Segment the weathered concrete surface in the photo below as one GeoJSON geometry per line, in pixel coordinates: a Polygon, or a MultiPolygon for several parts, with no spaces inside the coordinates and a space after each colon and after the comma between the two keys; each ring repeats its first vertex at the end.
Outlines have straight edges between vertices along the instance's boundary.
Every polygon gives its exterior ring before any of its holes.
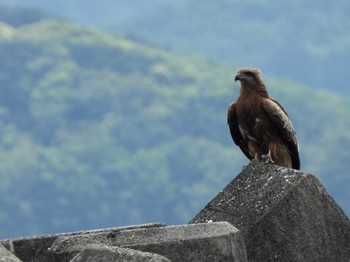
{"type": "Polygon", "coordinates": [[[54,261],[68,261],[87,246],[93,244],[103,244],[109,246],[113,246],[126,247],[143,251],[155,253],[162,255],[172,261],[189,261],[193,262],[200,261],[246,261],[246,253],[243,238],[238,230],[230,224],[226,222],[220,222],[216,223],[210,223],[191,225],[162,227],[160,228],[138,229],[125,230],[110,234],[93,234],[78,236],[62,236],[58,238],[52,246],[50,250],[54,256],[54,261]]]}
{"type": "Polygon", "coordinates": [[[0,242],[0,261],[31,261],[48,262],[107,261],[124,261],[129,259],[133,261],[195,261],[248,261],[263,261],[350,261],[350,223],[348,218],[315,177],[309,174],[272,165],[265,165],[254,161],[239,175],[191,221],[189,225],[175,226],[166,226],[162,223],[141,225],[36,237],[4,240],[0,242]]]}
{"type": "Polygon", "coordinates": [[[102,262],[123,261],[146,262],[170,262],[170,260],[164,257],[157,254],[145,252],[140,251],[126,248],[114,247],[103,245],[89,245],[74,257],[70,262],[102,262]]]}
{"type": "Polygon", "coordinates": [[[0,261],[11,262],[21,262],[21,260],[19,259],[9,251],[4,246],[0,244],[0,261]]]}
{"type": "Polygon", "coordinates": [[[228,221],[243,232],[249,261],[350,261],[350,223],[348,218],[316,178],[310,174],[273,165],[266,165],[253,161],[220,193],[201,211],[192,219],[189,223],[202,223],[208,221],[228,221]]]}
{"type": "Polygon", "coordinates": [[[73,236],[77,235],[82,236],[92,234],[97,234],[99,233],[108,235],[109,234],[114,234],[120,231],[139,228],[138,229],[159,227],[163,227],[166,225],[163,223],[153,223],[151,224],[142,224],[138,225],[121,227],[101,229],[68,233],[52,235],[40,236],[28,237],[13,239],[4,240],[0,241],[0,243],[9,250],[20,259],[25,262],[28,261],[52,262],[54,258],[52,254],[48,250],[58,237],[67,236],[73,236]]]}

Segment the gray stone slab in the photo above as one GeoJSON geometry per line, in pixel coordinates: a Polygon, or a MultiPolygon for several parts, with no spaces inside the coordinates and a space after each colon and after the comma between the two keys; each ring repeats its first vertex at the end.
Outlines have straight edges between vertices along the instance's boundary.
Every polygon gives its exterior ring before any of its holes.
{"type": "Polygon", "coordinates": [[[350,261],[350,224],[349,219],[316,178],[310,174],[269,164],[263,164],[253,160],[236,178],[190,221],[190,223],[202,223],[208,221],[227,221],[241,230],[244,236],[249,261],[350,261]]]}
{"type": "Polygon", "coordinates": [[[20,259],[24,261],[29,261],[52,262],[54,258],[51,252],[48,252],[49,249],[58,237],[67,236],[73,236],[78,235],[80,236],[92,234],[113,234],[117,232],[125,230],[141,228],[146,228],[163,227],[166,225],[163,223],[152,223],[150,224],[144,224],[111,228],[92,230],[73,232],[60,234],[40,236],[27,237],[11,239],[4,240],[0,241],[0,245],[1,243],[3,245],[20,259]]]}
{"type": "Polygon", "coordinates": [[[152,253],[139,251],[133,249],[116,247],[112,247],[104,245],[89,245],[74,257],[70,262],[104,262],[123,261],[146,262],[170,262],[170,260],[160,255],[152,253]]]}
{"type": "Polygon", "coordinates": [[[68,261],[87,246],[91,244],[103,244],[109,246],[115,246],[126,247],[143,251],[160,254],[172,261],[246,261],[246,253],[243,238],[238,230],[230,224],[226,222],[219,222],[217,223],[209,223],[192,225],[172,226],[158,228],[136,229],[126,230],[109,234],[93,234],[78,236],[62,236],[57,239],[50,249],[55,256],[55,261],[68,261]]]}
{"type": "Polygon", "coordinates": [[[0,245],[0,261],[9,262],[20,262],[22,261],[18,258],[2,245],[0,245]]]}

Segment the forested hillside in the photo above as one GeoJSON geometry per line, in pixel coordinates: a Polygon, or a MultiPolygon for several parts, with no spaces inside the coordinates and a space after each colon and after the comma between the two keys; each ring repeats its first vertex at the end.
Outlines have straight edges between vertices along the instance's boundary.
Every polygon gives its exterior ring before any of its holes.
{"type": "MultiPolygon", "coordinates": [[[[230,181],[248,162],[231,140],[226,123],[226,110],[228,105],[238,95],[238,86],[233,80],[236,68],[187,54],[165,51],[61,20],[47,20],[42,18],[18,26],[0,23],[0,174],[0,221],[1,225],[0,238],[159,221],[171,224],[185,223],[230,181]]],[[[264,75],[271,95],[281,101],[293,119],[301,147],[302,169],[314,173],[349,214],[349,174],[350,120],[350,100],[264,75]]]]}
{"type": "Polygon", "coordinates": [[[49,12],[82,23],[112,29],[118,33],[122,33],[152,43],[176,50],[183,50],[198,53],[242,67],[249,66],[260,67],[271,74],[291,79],[317,89],[323,88],[343,94],[350,95],[349,87],[350,77],[348,70],[350,66],[350,55],[348,48],[350,41],[350,32],[348,28],[350,21],[350,2],[346,0],[339,0],[331,2],[312,0],[305,1],[299,0],[252,0],[248,1],[236,0],[218,0],[214,1],[182,0],[173,1],[167,0],[140,1],[136,0],[90,0],[88,5],[85,0],[0,0],[0,3],[23,6],[38,7],[49,12]]]}
{"type": "Polygon", "coordinates": [[[202,1],[198,0],[188,0],[182,4],[160,8],[147,16],[143,16],[130,20],[128,24],[119,27],[138,36],[142,36],[150,42],[179,49],[208,55],[236,65],[260,67],[269,72],[280,77],[285,77],[308,85],[315,88],[322,88],[349,95],[350,76],[348,72],[350,65],[350,54],[348,50],[350,42],[350,32],[348,28],[350,21],[350,2],[345,0],[333,2],[320,1],[314,0],[309,1],[297,0],[282,1],[276,0],[255,0],[251,1],[237,0],[202,1]]]}

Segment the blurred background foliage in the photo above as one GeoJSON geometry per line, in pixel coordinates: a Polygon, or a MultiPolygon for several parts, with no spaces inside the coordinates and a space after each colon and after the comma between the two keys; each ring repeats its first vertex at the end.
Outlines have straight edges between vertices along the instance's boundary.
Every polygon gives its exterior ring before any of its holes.
{"type": "MultiPolygon", "coordinates": [[[[122,31],[106,32],[107,25],[96,22],[95,26],[106,26],[104,30],[80,25],[31,8],[1,6],[0,11],[0,148],[0,219],[1,225],[0,238],[50,233],[160,221],[170,224],[186,223],[229,182],[235,177],[248,162],[231,140],[226,122],[226,107],[238,96],[238,85],[233,82],[234,74],[241,64],[239,56],[246,54],[253,57],[253,52],[243,50],[220,57],[208,51],[205,58],[200,49],[191,51],[158,42],[171,50],[148,43],[157,41],[151,33],[148,38],[130,25],[140,20],[135,18],[137,11],[132,9],[131,4],[123,7],[128,12],[118,26],[131,31],[127,38],[122,31]],[[127,16],[135,20],[127,22],[127,16]]],[[[317,176],[340,205],[349,215],[350,179],[349,175],[350,163],[350,100],[346,93],[347,81],[337,90],[318,89],[318,84],[308,86],[301,83],[309,81],[301,77],[299,83],[287,78],[272,76],[280,74],[262,66],[264,79],[271,95],[282,103],[292,118],[301,146],[302,169],[317,176]]],[[[145,16],[145,22],[163,12],[151,8],[158,8],[171,17],[180,11],[186,14],[187,5],[196,4],[200,7],[191,19],[202,10],[214,10],[219,2],[223,11],[227,11],[233,1],[202,2],[194,1],[179,1],[176,5],[167,1],[147,3],[147,12],[154,12],[152,16],[145,16]],[[163,11],[171,6],[172,13],[163,11]]],[[[202,43],[225,44],[225,32],[232,32],[222,26],[216,29],[224,36],[213,35],[202,43]]],[[[327,75],[330,80],[341,81],[344,68],[340,62],[338,74],[330,70],[327,75]]],[[[59,10],[73,10],[79,2],[62,1],[59,10]]],[[[237,25],[242,31],[259,30],[260,23],[255,23],[257,28],[237,25]]],[[[274,62],[267,55],[264,59],[257,57],[257,64],[274,62]]],[[[298,67],[314,77],[314,72],[300,63],[298,67]]],[[[246,14],[241,10],[230,10],[233,17],[246,14]]],[[[154,27],[163,28],[165,21],[159,18],[154,27]]],[[[281,61],[287,59],[289,53],[285,51],[278,56],[281,61]]],[[[48,1],[31,1],[43,8],[48,1]]],[[[105,0],[98,3],[107,6],[113,2],[105,0]]],[[[205,19],[195,18],[198,23],[208,23],[205,19]]],[[[237,7],[242,8],[243,2],[235,1],[237,7]]],[[[112,19],[108,29],[116,28],[112,19]]],[[[188,42],[197,41],[194,35],[188,42]]],[[[286,41],[283,33],[279,41],[286,41]]],[[[253,42],[250,50],[260,42],[253,42]]],[[[182,20],[192,17],[187,13],[182,20]]],[[[81,15],[90,13],[81,9],[81,15]]],[[[101,13],[95,17],[105,18],[101,13]]],[[[324,60],[318,64],[325,67],[324,60]]],[[[240,42],[240,36],[233,41],[240,42]]],[[[186,29],[183,23],[179,28],[186,29]]]]}
{"type": "MultiPolygon", "coordinates": [[[[137,0],[72,0],[0,0],[0,3],[17,6],[37,7],[46,12],[41,14],[41,18],[47,16],[47,12],[62,17],[67,18],[82,24],[97,26],[139,40],[165,47],[200,54],[242,67],[251,66],[260,67],[270,74],[283,78],[288,78],[313,88],[323,88],[342,94],[350,95],[348,85],[350,78],[348,71],[350,64],[350,32],[348,28],[350,21],[350,3],[346,0],[338,0],[334,2],[313,0],[287,0],[283,1],[273,0],[223,0],[211,1],[189,0],[154,0],[148,3],[137,0]]],[[[17,24],[33,20],[39,11],[34,9],[30,12],[19,12],[15,21],[7,16],[7,20],[17,24]]]]}

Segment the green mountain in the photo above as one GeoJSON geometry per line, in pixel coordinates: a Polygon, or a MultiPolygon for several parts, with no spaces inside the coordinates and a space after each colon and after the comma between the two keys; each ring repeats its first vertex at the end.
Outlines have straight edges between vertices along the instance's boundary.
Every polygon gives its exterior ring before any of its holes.
{"type": "Polygon", "coordinates": [[[112,29],[145,41],[177,50],[183,50],[200,54],[242,67],[250,66],[259,67],[270,74],[291,79],[317,89],[323,88],[346,95],[350,94],[349,88],[350,76],[347,72],[350,65],[350,56],[348,50],[350,35],[348,28],[350,21],[350,2],[345,0],[331,2],[312,0],[307,1],[297,0],[282,1],[274,0],[253,0],[249,1],[235,0],[202,1],[194,0],[179,0],[175,1],[165,0],[142,1],[134,0],[125,1],[121,0],[91,0],[87,3],[83,0],[63,0],[59,1],[51,0],[0,0],[0,2],[10,5],[25,6],[40,8],[44,11],[70,19],[79,23],[112,29]]]}
{"type": "MultiPolygon", "coordinates": [[[[97,30],[84,27],[65,21],[39,19],[35,22],[15,27],[5,23],[0,23],[0,133],[0,208],[1,238],[160,221],[172,224],[185,223],[229,182],[248,162],[231,140],[226,122],[226,112],[228,104],[237,97],[238,87],[232,80],[237,69],[192,55],[164,50],[132,41],[97,30]]],[[[301,148],[302,169],[316,174],[349,215],[350,207],[348,202],[350,179],[346,175],[349,169],[350,123],[350,100],[324,91],[318,91],[287,81],[264,76],[271,95],[280,101],[290,114],[297,132],[301,148]]]]}
{"type": "Polygon", "coordinates": [[[350,32],[347,27],[350,22],[350,2],[343,0],[331,3],[324,1],[313,0],[309,1],[295,0],[284,1],[272,0],[254,0],[250,1],[238,0],[225,0],[211,1],[189,0],[175,6],[166,6],[148,14],[135,19],[131,19],[125,24],[116,24],[116,29],[126,31],[143,38],[155,44],[207,55],[243,67],[259,67],[272,74],[291,79],[308,85],[315,88],[322,88],[348,95],[350,94],[349,88],[350,76],[347,71],[350,66],[350,55],[348,48],[350,41],[350,32]]]}

